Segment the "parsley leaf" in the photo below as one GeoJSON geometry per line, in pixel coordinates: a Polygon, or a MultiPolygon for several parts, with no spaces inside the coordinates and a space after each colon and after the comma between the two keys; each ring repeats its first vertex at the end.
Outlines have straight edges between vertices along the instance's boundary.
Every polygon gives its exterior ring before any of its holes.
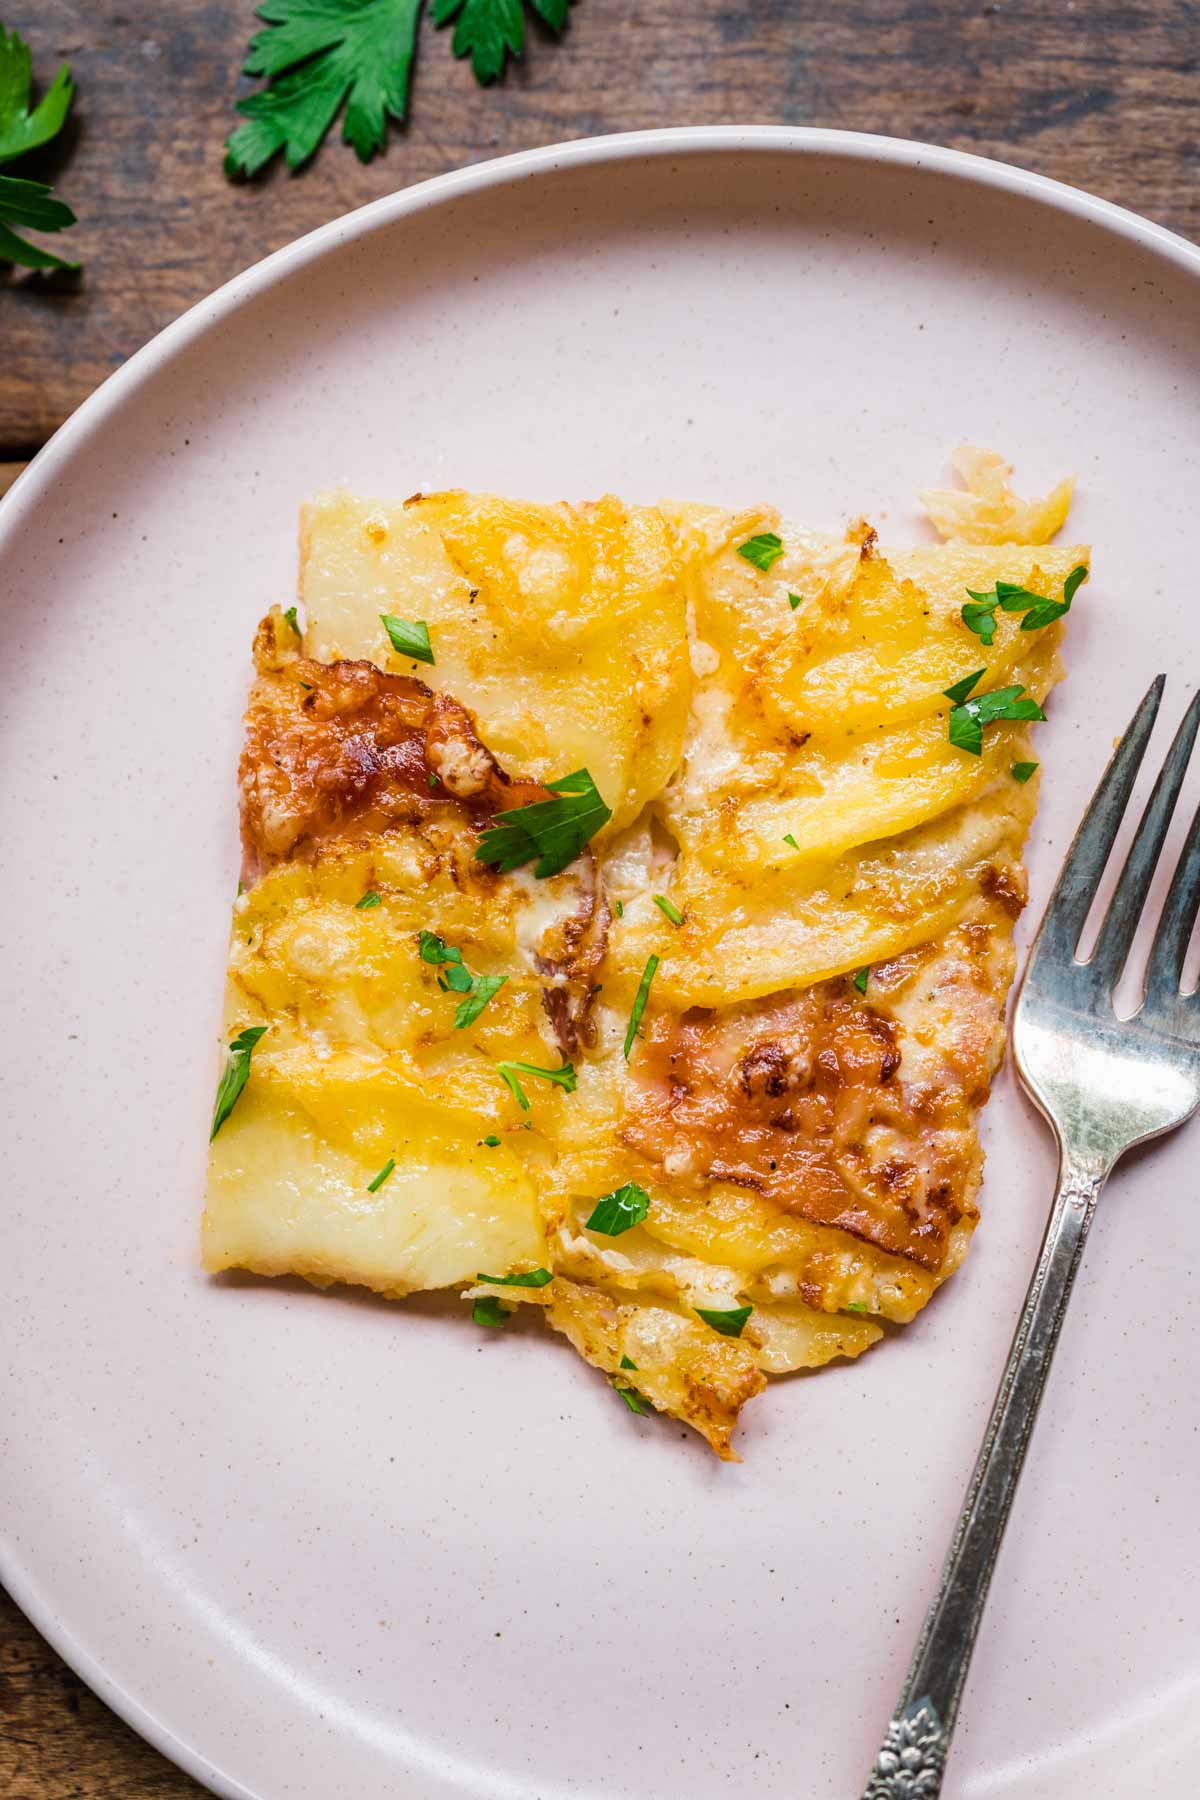
{"type": "Polygon", "coordinates": [[[258,15],[267,25],[253,37],[244,74],[265,77],[268,85],[236,103],[245,120],[226,141],[225,171],[230,176],[252,176],[282,149],[288,169],[296,170],[316,152],[345,101],[343,136],[364,163],[383,147],[388,117],[400,122],[405,116],[420,0],[259,0],[258,15]]]}
{"type": "MultiPolygon", "coordinates": [[[[481,84],[490,83],[502,73],[508,56],[520,57],[524,46],[524,17],[522,0],[433,0],[433,19],[442,28],[457,15],[452,47],[455,57],[471,56],[473,73],[481,84]]],[[[538,16],[557,36],[567,25],[570,0],[529,0],[538,16]]]]}
{"type": "Polygon", "coordinates": [[[622,1354],[619,1366],[622,1370],[636,1370],[638,1365],[626,1354],[622,1354]]]}
{"type": "Polygon", "coordinates": [[[500,1137],[494,1134],[488,1134],[483,1140],[483,1144],[488,1147],[498,1147],[501,1142],[500,1137]]]}
{"type": "Polygon", "coordinates": [[[783,841],[794,849],[798,851],[799,846],[794,834],[788,833],[783,836],[783,841]]]}
{"type": "Polygon", "coordinates": [[[245,1029],[231,1040],[228,1048],[226,1064],[219,1081],[210,1135],[211,1143],[231,1113],[247,1082],[252,1054],[255,1046],[267,1030],[265,1025],[245,1029]]]}
{"type": "Polygon", "coordinates": [[[480,1272],[476,1276],[476,1281],[505,1286],[540,1288],[548,1284],[553,1278],[552,1272],[544,1267],[540,1267],[535,1270],[501,1276],[492,1275],[480,1272]]]}
{"type": "Polygon", "coordinates": [[[653,902],[670,922],[677,927],[682,926],[684,919],[684,915],[666,896],[654,895],[653,902]]]}
{"type": "Polygon", "coordinates": [[[389,1158],[367,1186],[367,1191],[371,1193],[377,1192],[392,1174],[396,1166],[394,1158],[389,1158]]]}
{"type": "Polygon", "coordinates": [[[701,1308],[695,1308],[698,1315],[704,1322],[724,1336],[739,1338],[747,1321],[753,1312],[753,1305],[746,1305],[740,1308],[725,1310],[717,1310],[701,1308]]]}
{"type": "Polygon", "coordinates": [[[753,536],[737,548],[737,553],[764,573],[769,573],[773,565],[783,554],[783,544],[781,538],[775,532],[765,532],[753,536]]]}
{"type": "Polygon", "coordinates": [[[867,989],[870,970],[870,964],[857,971],[853,978],[853,985],[859,993],[865,995],[867,989]]]}
{"type": "Polygon", "coordinates": [[[950,687],[943,691],[945,697],[950,699],[956,706],[963,703],[986,672],[986,668],[981,668],[968,675],[963,677],[950,687]]]}
{"type": "Polygon", "coordinates": [[[302,632],[297,619],[297,607],[294,605],[285,610],[284,617],[298,641],[302,641],[302,632]]]}
{"type": "Polygon", "coordinates": [[[511,1316],[511,1309],[507,1307],[495,1296],[488,1295],[476,1298],[472,1310],[472,1319],[476,1324],[489,1327],[503,1327],[511,1316]]]}
{"type": "Polygon", "coordinates": [[[628,1061],[648,999],[650,988],[660,961],[657,955],[651,954],[648,959],[636,994],[624,1041],[624,1058],[628,1061]]]}
{"type": "Polygon", "coordinates": [[[419,932],[419,954],[424,962],[445,967],[445,977],[439,977],[439,984],[443,989],[468,996],[457,1009],[454,1022],[456,1029],[464,1029],[476,1020],[493,997],[508,980],[508,976],[473,976],[464,965],[461,950],[448,944],[438,935],[424,929],[419,932]]]}
{"type": "Polygon", "coordinates": [[[630,1411],[640,1416],[649,1416],[653,1410],[639,1391],[631,1387],[624,1386],[614,1382],[614,1390],[622,1399],[630,1411]]]}
{"type": "MultiPolygon", "coordinates": [[[[52,140],[63,127],[75,91],[69,68],[63,64],[37,106],[31,109],[32,70],[30,49],[15,31],[8,35],[0,24],[0,163],[7,162],[52,140]]],[[[74,212],[65,203],[53,197],[51,187],[41,182],[0,175],[0,260],[36,269],[76,270],[79,266],[27,241],[10,228],[14,225],[54,233],[76,223],[74,212]]]]}
{"type": "Polygon", "coordinates": [[[586,1229],[614,1237],[622,1234],[645,1219],[649,1208],[649,1196],[639,1184],[631,1181],[599,1199],[586,1222],[586,1229]]]}
{"type": "Polygon", "coordinates": [[[978,636],[986,647],[994,641],[997,607],[1008,613],[1023,613],[1021,630],[1041,629],[1069,612],[1075,592],[1088,572],[1086,565],[1076,565],[1064,581],[1063,599],[1058,601],[1033,593],[1020,584],[996,580],[992,590],[980,591],[966,589],[971,599],[960,611],[966,627],[978,636]]]}
{"type": "Polygon", "coordinates": [[[496,1069],[523,1110],[529,1110],[530,1104],[518,1077],[522,1075],[541,1078],[560,1086],[567,1092],[575,1092],[577,1085],[576,1071],[570,1062],[563,1063],[558,1069],[546,1069],[525,1062],[497,1062],[496,1069]]]}
{"type": "Polygon", "coordinates": [[[393,647],[401,655],[431,665],[435,662],[427,625],[422,621],[405,621],[389,614],[381,614],[380,617],[393,647]]]}
{"type": "Polygon", "coordinates": [[[794,612],[802,603],[802,596],[789,591],[787,596],[790,607],[794,612]]]}
{"type": "Polygon", "coordinates": [[[623,918],[624,910],[623,904],[621,900],[617,899],[614,904],[615,914],[618,919],[623,918]]]}
{"type": "Polygon", "coordinates": [[[486,830],[475,853],[476,859],[496,867],[505,874],[537,857],[534,873],[537,878],[552,876],[562,871],[612,816],[587,770],[582,769],[546,785],[554,798],[496,814],[496,823],[486,830]]]}
{"type": "MultiPolygon", "coordinates": [[[[958,748],[977,756],[982,755],[983,729],[988,724],[1001,721],[1043,721],[1046,715],[1040,706],[1026,694],[1021,686],[1014,685],[956,701],[949,715],[948,729],[949,741],[958,748]]],[[[954,698],[965,690],[969,692],[979,678],[975,675],[945,691],[947,697],[954,698]]]]}
{"type": "Polygon", "coordinates": [[[860,1302],[852,1302],[847,1304],[846,1310],[853,1313],[860,1314],[866,1314],[868,1310],[867,1304],[860,1302]]]}
{"type": "Polygon", "coordinates": [[[454,1023],[455,1029],[463,1029],[471,1025],[479,1016],[490,1001],[508,979],[507,975],[495,977],[489,976],[473,977],[473,993],[457,1007],[454,1023]]]}
{"type": "Polygon", "coordinates": [[[379,906],[381,902],[381,896],[374,890],[367,890],[355,904],[355,910],[369,910],[379,906]]]}
{"type": "Polygon", "coordinates": [[[1011,775],[1019,784],[1026,784],[1040,765],[1034,761],[1023,761],[1012,764],[1011,775]]]}

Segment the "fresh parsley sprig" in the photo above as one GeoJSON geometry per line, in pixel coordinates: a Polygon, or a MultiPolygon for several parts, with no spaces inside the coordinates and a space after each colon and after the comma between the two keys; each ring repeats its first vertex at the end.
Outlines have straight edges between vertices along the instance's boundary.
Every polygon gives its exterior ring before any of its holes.
{"type": "MultiPolygon", "coordinates": [[[[402,122],[406,116],[416,33],[423,0],[260,0],[256,12],[265,25],[253,38],[243,73],[264,79],[265,86],[235,103],[243,119],[226,143],[225,170],[232,177],[253,176],[281,150],[289,170],[297,170],[317,151],[344,106],[342,136],[364,163],[384,147],[388,121],[402,122]]],[[[571,0],[433,0],[433,18],[439,27],[456,20],[452,46],[455,56],[469,56],[477,79],[486,84],[501,75],[509,56],[519,56],[523,51],[526,2],[557,36],[565,29],[571,0]]]]}
{"type": "Polygon", "coordinates": [[[475,853],[477,859],[505,873],[536,859],[534,876],[541,879],[560,873],[612,817],[586,767],[546,785],[553,798],[496,814],[496,822],[485,831],[475,853]]]}
{"type": "Polygon", "coordinates": [[[1020,584],[997,580],[991,590],[981,591],[966,589],[970,599],[961,609],[961,616],[968,629],[977,635],[985,646],[992,646],[997,625],[996,608],[1011,614],[1022,613],[1021,629],[1027,631],[1046,627],[1068,612],[1076,591],[1088,572],[1086,565],[1077,565],[1065,579],[1062,601],[1033,593],[1020,584]]]}
{"type": "Polygon", "coordinates": [[[973,690],[986,671],[981,668],[944,690],[945,697],[953,702],[948,724],[949,742],[968,753],[979,757],[982,753],[984,727],[994,722],[1007,721],[1044,721],[1046,716],[1039,704],[1026,694],[1023,687],[1014,685],[974,696],[973,690]]]}
{"type": "Polygon", "coordinates": [[[464,1029],[476,1020],[493,997],[508,980],[508,976],[473,976],[463,963],[462,952],[456,947],[447,945],[441,937],[427,930],[422,930],[419,935],[419,955],[428,964],[444,967],[444,974],[439,977],[439,984],[446,990],[467,996],[456,1009],[454,1029],[464,1029]]]}
{"type": "MultiPolygon", "coordinates": [[[[15,31],[8,35],[0,24],[0,164],[8,162],[52,140],[62,130],[75,92],[69,68],[63,64],[37,106],[31,108],[32,64],[29,46],[15,31]]],[[[72,271],[80,266],[25,240],[12,227],[56,233],[76,223],[76,215],[64,202],[54,197],[49,184],[0,174],[0,260],[34,269],[72,271]]]]}
{"type": "Polygon", "coordinates": [[[231,1040],[228,1048],[226,1063],[219,1082],[210,1134],[210,1142],[214,1139],[234,1108],[247,1082],[253,1050],[266,1031],[267,1026],[257,1026],[244,1029],[231,1040]]]}
{"type": "MultiPolygon", "coordinates": [[[[476,79],[484,86],[501,76],[509,56],[520,57],[524,47],[524,14],[520,0],[433,0],[432,12],[435,23],[442,28],[458,15],[452,45],[454,56],[461,58],[469,56],[476,79]]],[[[542,22],[558,36],[567,25],[570,0],[527,0],[542,22]]]]}

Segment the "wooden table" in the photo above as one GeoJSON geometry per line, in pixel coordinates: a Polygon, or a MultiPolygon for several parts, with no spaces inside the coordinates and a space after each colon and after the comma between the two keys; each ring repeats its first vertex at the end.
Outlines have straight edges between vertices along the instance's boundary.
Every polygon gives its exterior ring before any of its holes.
{"type": "MultiPolygon", "coordinates": [[[[73,0],[0,0],[0,18],[30,41],[41,78],[67,57],[80,89],[70,142],[45,155],[41,167],[80,216],[69,240],[87,268],[79,286],[0,277],[0,493],[21,465],[96,384],[182,309],[270,250],[353,206],[449,168],[537,144],[616,130],[701,122],[815,124],[922,139],[1006,159],[1094,191],[1200,240],[1200,9],[1195,0],[848,0],[582,0],[561,47],[535,29],[526,61],[501,86],[482,91],[427,19],[421,31],[409,129],[393,135],[386,155],[365,167],[335,142],[298,178],[277,170],[258,182],[232,187],[221,173],[221,153],[251,22],[251,0],[127,0],[112,9],[73,0]]],[[[6,1800],[170,1800],[200,1792],[96,1701],[0,1592],[0,1792],[6,1800]]]]}

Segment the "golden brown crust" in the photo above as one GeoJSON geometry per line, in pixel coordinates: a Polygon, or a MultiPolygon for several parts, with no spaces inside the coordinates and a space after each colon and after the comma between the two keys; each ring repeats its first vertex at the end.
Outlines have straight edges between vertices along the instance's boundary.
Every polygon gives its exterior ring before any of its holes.
{"type": "MultiPolygon", "coordinates": [[[[454,833],[482,831],[498,813],[551,797],[539,783],[509,776],[479,739],[472,716],[458,702],[411,677],[387,674],[366,660],[322,663],[294,652],[273,614],[261,624],[255,647],[259,675],[250,696],[239,772],[244,882],[249,887],[272,867],[289,860],[314,861],[331,850],[362,844],[392,828],[449,824],[454,833]]],[[[577,876],[578,904],[548,930],[534,960],[545,981],[542,1000],[564,1054],[568,1057],[593,1040],[592,1006],[596,970],[605,952],[609,915],[592,852],[586,848],[572,865],[577,876]]],[[[498,878],[485,864],[475,863],[471,875],[483,884],[498,878]]]]}
{"type": "Polygon", "coordinates": [[[994,1060],[994,1034],[1002,997],[987,966],[991,927],[972,924],[953,934],[957,955],[947,966],[961,973],[963,1030],[956,1041],[939,1043],[936,1074],[919,1058],[905,1058],[905,1028],[887,1006],[886,995],[904,989],[945,946],[936,943],[872,972],[880,999],[869,1005],[841,978],[722,1012],[700,1009],[659,1017],[650,1028],[639,1070],[638,1097],[622,1124],[625,1140],[672,1177],[699,1188],[718,1181],[752,1189],[790,1214],[840,1230],[935,1273],[943,1266],[953,1225],[975,1215],[976,1164],[970,1112],[985,1098],[994,1060]],[[971,1025],[971,996],[979,1009],[979,1029],[971,1025]]]}

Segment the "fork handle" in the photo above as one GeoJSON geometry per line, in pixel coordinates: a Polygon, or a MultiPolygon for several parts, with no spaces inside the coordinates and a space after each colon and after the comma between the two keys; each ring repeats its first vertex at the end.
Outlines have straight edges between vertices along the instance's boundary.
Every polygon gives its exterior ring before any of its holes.
{"type": "Polygon", "coordinates": [[[927,1614],[908,1675],[863,1795],[863,1800],[935,1800],[941,1792],[944,1767],[973,1648],[1000,1545],[1095,1204],[1109,1172],[1108,1164],[1062,1153],[1055,1198],[1036,1265],[937,1592],[927,1614]]]}

